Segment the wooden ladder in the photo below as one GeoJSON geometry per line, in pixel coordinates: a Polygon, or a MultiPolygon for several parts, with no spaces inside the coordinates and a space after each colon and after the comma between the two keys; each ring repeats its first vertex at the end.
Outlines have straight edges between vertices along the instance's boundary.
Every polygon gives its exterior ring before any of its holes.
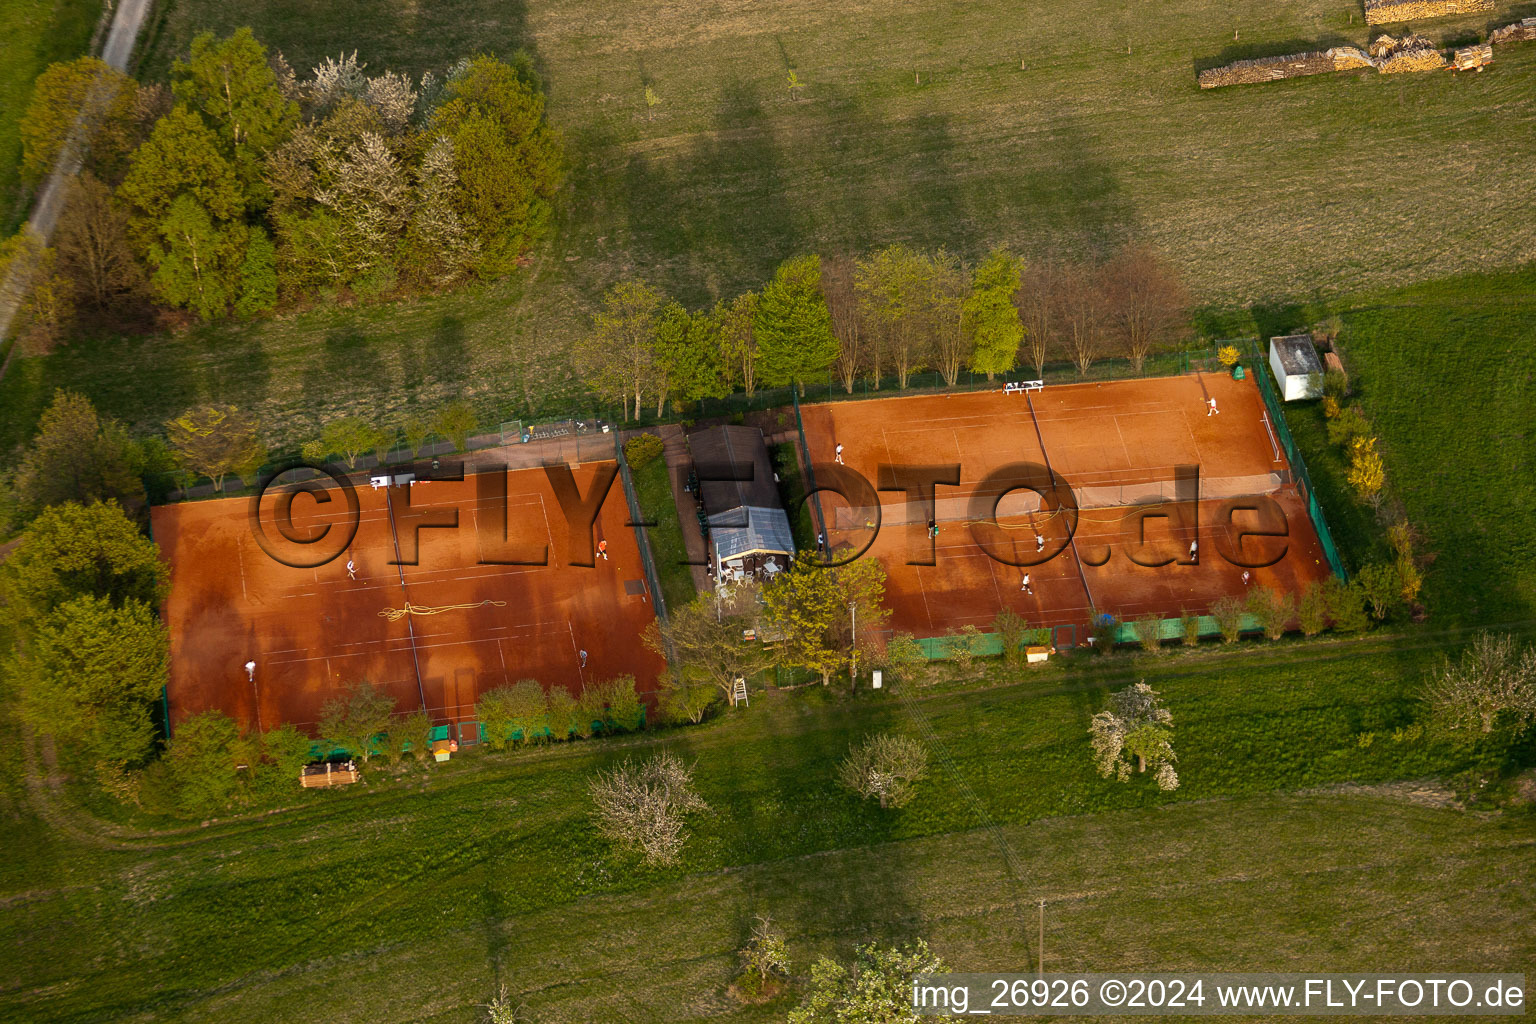
{"type": "Polygon", "coordinates": [[[731,694],[731,698],[733,706],[740,705],[749,705],[747,685],[744,677],[737,676],[734,682],[731,694]]]}

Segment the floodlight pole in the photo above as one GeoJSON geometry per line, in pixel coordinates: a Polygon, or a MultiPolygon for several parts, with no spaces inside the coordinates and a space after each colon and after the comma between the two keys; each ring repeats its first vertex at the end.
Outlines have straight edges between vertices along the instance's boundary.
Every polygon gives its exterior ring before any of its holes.
{"type": "Polygon", "coordinates": [[[851,689],[856,689],[857,671],[857,637],[856,614],[856,602],[849,602],[849,607],[851,623],[851,649],[850,672],[850,683],[851,689]]]}

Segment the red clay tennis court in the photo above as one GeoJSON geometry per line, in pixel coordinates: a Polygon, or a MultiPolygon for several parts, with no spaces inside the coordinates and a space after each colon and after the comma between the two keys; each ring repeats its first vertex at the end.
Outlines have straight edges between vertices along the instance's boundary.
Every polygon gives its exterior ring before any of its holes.
{"type": "MultiPolygon", "coordinates": [[[[479,692],[525,678],[578,692],[584,683],[632,673],[642,692],[653,689],[664,663],[640,643],[641,633],[654,616],[621,485],[616,479],[600,508],[594,535],[608,545],[593,567],[571,565],[571,541],[559,503],[543,469],[509,472],[505,539],[520,548],[548,545],[549,565],[480,564],[483,557],[525,557],[502,542],[499,501],[478,502],[475,480],[418,482],[398,488],[358,486],[358,529],[348,550],[317,568],[294,568],[273,559],[256,539],[248,498],[181,503],[153,509],[153,533],[173,571],[165,613],[172,640],[172,668],[168,695],[173,722],[207,709],[217,709],[249,724],[268,729],[284,721],[311,729],[324,702],[364,679],[396,699],[402,713],[424,707],[438,723],[471,720],[479,692]],[[457,529],[420,529],[419,565],[395,565],[397,541],[409,555],[409,519],[444,515],[457,509],[457,529]],[[244,666],[256,662],[254,682],[244,666]]],[[[303,494],[292,499],[292,533],[304,537],[329,524],[342,537],[350,517],[339,499],[324,505],[303,494]]],[[[572,471],[583,496],[612,462],[581,465],[572,471]]],[[[262,503],[262,526],[274,538],[278,504],[270,492],[262,503]]]]}
{"type": "MultiPolygon", "coordinates": [[[[1330,574],[1329,566],[1254,382],[1196,373],[1180,377],[1051,386],[1032,392],[995,391],[827,403],[802,407],[804,427],[813,462],[831,463],[841,442],[844,463],[876,484],[881,464],[958,464],[960,485],[938,487],[933,516],[939,534],[929,543],[927,509],[898,492],[881,492],[881,527],[868,553],[885,563],[892,629],[931,637],[969,624],[987,630],[1002,607],[1009,607],[1035,626],[1088,626],[1092,610],[1129,620],[1151,614],[1171,619],[1185,611],[1204,614],[1216,599],[1265,584],[1293,593],[1330,574]],[[997,527],[988,526],[976,515],[979,485],[992,472],[1021,461],[1046,466],[1070,486],[1079,506],[1074,530],[1061,504],[1020,489],[995,500],[997,527]],[[1284,514],[1286,538],[1240,537],[1241,533],[1275,526],[1274,509],[1284,514]],[[1177,481],[1179,466],[1199,467],[1199,502],[1190,484],[1177,481]]],[[[829,544],[848,552],[869,542],[868,515],[823,492],[829,544]]]]}

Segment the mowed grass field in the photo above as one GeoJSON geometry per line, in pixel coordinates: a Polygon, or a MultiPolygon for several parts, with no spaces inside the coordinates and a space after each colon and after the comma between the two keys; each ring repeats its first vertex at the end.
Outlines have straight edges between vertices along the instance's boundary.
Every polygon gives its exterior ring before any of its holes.
{"type": "MultiPolygon", "coordinates": [[[[1425,599],[1433,619],[1487,627],[1536,619],[1536,400],[1536,269],[1502,274],[1464,276],[1406,288],[1362,293],[1335,303],[1304,303],[1251,311],[1223,327],[1264,337],[1336,316],[1342,328],[1337,342],[1352,373],[1356,395],[1381,440],[1390,486],[1410,521],[1425,534],[1419,549],[1432,559],[1425,571],[1425,599]]],[[[1306,456],[1333,531],[1352,568],[1391,557],[1375,515],[1353,497],[1346,482],[1347,462],[1341,450],[1328,444],[1320,403],[1288,406],[1287,417],[1306,456]]]]}
{"type": "Polygon", "coordinates": [[[26,217],[26,207],[21,201],[19,173],[23,151],[19,124],[32,95],[35,78],[51,63],[73,59],[85,51],[102,9],[101,0],[0,0],[0,39],[4,39],[4,60],[0,60],[0,236],[10,234],[26,217]]]}
{"type": "Polygon", "coordinates": [[[1348,643],[1050,665],[1000,689],[846,701],[820,689],[759,697],[752,707],[701,728],[503,756],[476,756],[347,792],[297,794],[287,809],[198,826],[91,821],[45,787],[9,800],[11,853],[0,867],[0,990],[12,1018],[30,1021],[298,1021],[311,1019],[468,1022],[502,982],[543,1021],[781,1020],[788,1003],[742,1010],[723,993],[753,914],[767,912],[786,930],[802,978],[813,953],[847,954],[855,941],[926,936],[957,968],[1026,970],[1035,960],[1035,900],[1048,899],[1047,964],[1058,969],[1367,969],[1384,964],[1536,972],[1536,819],[1519,809],[1490,814],[1445,809],[1435,787],[1402,782],[1445,772],[1470,785],[1511,758],[1528,763],[1531,746],[1482,748],[1388,735],[1416,715],[1415,692],[1435,649],[1374,638],[1348,643]],[[678,868],[648,871],[600,841],[586,816],[585,781],[595,769],[663,746],[693,763],[698,790],[708,802],[678,868]],[[1183,787],[1174,794],[1101,780],[1090,766],[1085,726],[1104,692],[1153,673],[1175,716],[1183,787]],[[921,719],[935,736],[933,774],[908,808],[887,814],[837,788],[832,773],[851,743],[878,729],[917,733],[921,719]],[[1023,877],[1010,877],[1000,843],[1023,865],[1023,877]]]}
{"type": "MultiPolygon", "coordinates": [[[[570,139],[572,172],[568,220],[550,257],[561,269],[540,290],[567,286],[588,297],[622,273],[637,272],[692,303],[759,283],[779,259],[798,251],[857,252],[898,240],[973,256],[1003,241],[1029,255],[1097,256],[1129,238],[1162,246],[1204,301],[1231,302],[1345,290],[1507,265],[1536,255],[1536,213],[1524,199],[1536,143],[1536,45],[1501,48],[1495,68],[1475,75],[1351,73],[1202,93],[1196,69],[1230,59],[1367,42],[1360,9],[1346,0],[1173,0],[1148,7],[1119,0],[813,3],[800,0],[711,3],[461,0],[435,4],[261,0],[239,5],[178,0],[163,17],[146,70],[164,70],[199,28],[227,31],[244,23],[301,68],[354,48],[372,70],[438,71],[473,50],[529,50],[548,83],[551,117],[570,139]],[[788,71],[806,84],[791,98],[788,71]],[[646,108],[647,85],[660,101],[646,108]]],[[[1536,4],[1504,1],[1491,13],[1415,26],[1440,42],[1535,12],[1536,4]]]]}

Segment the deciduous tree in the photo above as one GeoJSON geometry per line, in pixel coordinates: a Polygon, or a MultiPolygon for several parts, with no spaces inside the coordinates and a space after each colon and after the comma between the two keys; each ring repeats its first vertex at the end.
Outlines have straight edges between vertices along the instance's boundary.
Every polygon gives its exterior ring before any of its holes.
{"type": "Polygon", "coordinates": [[[870,737],[860,744],[854,745],[838,769],[838,779],[846,787],[867,799],[876,799],[882,809],[901,808],[915,795],[915,784],[926,776],[928,754],[922,744],[910,738],[889,733],[881,733],[870,737]]]}
{"type": "Polygon", "coordinates": [[[21,457],[13,484],[24,513],[35,514],[46,507],[69,502],[91,502],[114,499],[137,505],[144,500],[142,452],[119,423],[99,417],[91,401],[76,392],[57,390],[51,403],[40,418],[37,435],[21,457]]]}
{"type": "Polygon", "coordinates": [[[355,468],[357,459],[364,453],[373,451],[383,442],[384,434],[376,425],[361,417],[352,416],[337,418],[326,423],[322,431],[321,442],[327,453],[338,453],[342,455],[350,468],[355,468]]]}
{"type": "Polygon", "coordinates": [[[718,326],[722,359],[728,369],[728,379],[741,385],[749,399],[753,396],[757,387],[757,348],[753,325],[756,313],[757,293],[745,292],[728,303],[723,300],[717,303],[714,312],[718,326]]]}
{"type": "Polygon", "coordinates": [[[1171,339],[1174,332],[1187,320],[1189,296],[1177,274],[1150,246],[1131,244],[1122,249],[1104,268],[1103,280],[1108,323],[1136,372],[1140,372],[1153,346],[1171,339]]]}
{"type": "Polygon", "coordinates": [[[949,966],[920,940],[898,947],[882,947],[874,943],[858,946],[852,964],[845,965],[823,956],[812,965],[806,993],[800,1005],[789,1013],[788,1024],[904,1024],[920,1020],[913,1011],[912,980],[919,975],[942,973],[949,970],[949,966]]]}
{"type": "Polygon", "coordinates": [[[246,197],[233,167],[224,154],[219,138],[191,109],[179,104],[157,122],[148,139],[134,152],[128,173],[117,194],[134,209],[134,228],[146,248],[177,197],[189,194],[213,220],[226,221],[242,216],[246,197]]]}
{"type": "Polygon", "coordinates": [[[859,559],[843,566],[825,567],[810,552],[802,551],[787,572],[781,573],[762,588],[763,613],[772,631],[784,638],[781,653],[786,662],[820,674],[825,685],[833,673],[849,663],[856,640],[853,634],[855,614],[858,626],[867,635],[879,629],[888,615],[883,605],[885,573],[877,559],[859,559]]]}
{"type": "Polygon", "coordinates": [[[1171,713],[1162,706],[1158,693],[1142,682],[1112,695],[1110,709],[1093,715],[1089,729],[1095,765],[1104,778],[1114,777],[1123,783],[1129,779],[1133,767],[1138,773],[1153,767],[1159,789],[1173,790],[1180,784],[1173,764],[1177,760],[1171,745],[1173,719],[1171,713]]]}
{"type": "Polygon", "coordinates": [[[990,381],[996,374],[1006,374],[1016,365],[1024,331],[1014,299],[1021,286],[1023,262],[1005,248],[1000,247],[993,250],[974,272],[971,290],[963,305],[964,326],[972,351],[970,363],[973,370],[984,373],[990,381]]]}
{"type": "Polygon", "coordinates": [[[4,586],[13,611],[25,622],[38,622],[62,604],[83,596],[107,597],[116,607],[133,600],[156,608],[164,598],[170,572],[155,545],[129,520],[115,500],[84,505],[71,502],[45,509],[23,533],[17,547],[3,565],[4,586]]]}
{"type": "Polygon", "coordinates": [[[877,327],[871,349],[872,374],[878,386],[883,361],[888,361],[895,369],[900,387],[904,389],[910,376],[927,365],[931,354],[931,337],[924,324],[927,299],[931,291],[931,263],[919,253],[903,245],[893,245],[874,253],[857,263],[856,284],[866,316],[877,327]]]}
{"type": "Polygon", "coordinates": [[[165,424],[169,443],[184,467],[212,479],[216,491],[222,491],[225,477],[238,468],[263,461],[268,449],[260,442],[256,418],[230,405],[206,404],[189,409],[165,424]]]}
{"type": "Polygon", "coordinates": [[[740,609],[740,602],[725,602],[713,594],[702,594],[689,604],[669,611],[666,624],[654,619],[647,627],[643,639],[647,647],[666,658],[674,673],[687,680],[702,682],[715,688],[734,704],[733,686],[735,678],[752,676],[770,663],[770,654],[759,640],[744,640],[744,632],[754,624],[740,609]]]}
{"type": "Polygon", "coordinates": [[[628,280],[614,286],[605,294],[603,308],[594,318],[592,331],[578,344],[577,359],[585,378],[593,390],[620,401],[628,418],[632,397],[634,416],[639,419],[644,395],[655,389],[658,377],[656,362],[657,326],[663,303],[662,295],[640,282],[628,280]]]}
{"type": "Polygon", "coordinates": [[[1062,267],[1056,281],[1055,296],[1057,307],[1055,318],[1057,330],[1079,374],[1085,374],[1102,352],[1105,320],[1101,284],[1093,269],[1079,264],[1068,264],[1062,267]]]}
{"type": "Polygon", "coordinates": [[[1043,378],[1043,368],[1051,353],[1058,333],[1057,322],[1057,311],[1060,304],[1057,296],[1061,275],[1059,267],[1047,261],[1036,261],[1026,268],[1020,288],[1014,297],[1024,328],[1025,351],[1038,379],[1043,378]]]}
{"type": "Polygon", "coordinates": [[[1492,733],[1502,719],[1518,737],[1536,720],[1536,647],[1522,647],[1513,636],[1484,633],[1475,638],[1456,664],[1445,658],[1425,689],[1425,698],[1435,715],[1451,728],[1476,728],[1486,735],[1492,733]]]}
{"type": "Polygon", "coordinates": [[[175,197],[164,216],[154,224],[155,236],[148,246],[147,259],[153,270],[150,282],[161,299],[171,305],[190,309],[207,321],[223,314],[237,297],[248,232],[245,225],[238,221],[216,221],[190,194],[175,197]]]}
{"type": "Polygon", "coordinates": [[[265,49],[246,26],[220,40],[206,31],[193,38],[188,59],[175,61],[172,66],[172,92],[178,102],[199,113],[218,136],[247,196],[258,201],[265,191],[261,173],[261,155],[278,147],[298,123],[299,107],[283,95],[265,49]]]}
{"type": "Polygon", "coordinates": [[[144,285],[144,275],[129,242],[127,210],[116,199],[109,188],[88,171],[78,176],[73,183],[59,220],[54,239],[58,257],[59,270],[71,281],[74,294],[99,310],[139,291],[144,285]]]}
{"type": "Polygon", "coordinates": [[[690,313],[674,301],[662,311],[657,324],[654,360],[657,379],[657,416],[661,416],[668,396],[688,403],[705,398],[723,398],[731,392],[722,361],[719,329],[714,317],[708,313],[690,313]]]}
{"type": "Polygon", "coordinates": [[[691,814],[707,810],[707,805],[694,789],[691,769],[672,753],[664,752],[638,762],[628,758],[611,770],[598,772],[588,784],[593,806],[593,821],[600,834],[616,845],[638,851],[648,864],[666,866],[676,862],[687,839],[686,819],[691,814]]]}
{"type": "Polygon", "coordinates": [[[366,763],[372,756],[372,740],[390,727],[390,715],[395,711],[396,702],[383,694],[365,680],[351,685],[343,696],[330,699],[322,705],[319,730],[326,743],[347,751],[349,755],[366,763]]]}
{"type": "Polygon", "coordinates": [[[23,645],[20,679],[23,712],[36,727],[64,742],[82,743],[99,759],[137,763],[148,754],[153,736],[149,705],[160,696],[168,677],[168,636],[149,605],[134,599],[115,603],[109,595],[86,594],[61,602],[45,615],[23,645]]]}
{"type": "Polygon", "coordinates": [[[31,97],[19,125],[22,142],[21,178],[29,187],[38,184],[53,167],[73,132],[79,131],[80,154],[88,166],[111,181],[121,174],[129,152],[135,144],[137,84],[128,76],[95,57],[85,56],[69,62],[51,64],[35,81],[31,97]]]}

